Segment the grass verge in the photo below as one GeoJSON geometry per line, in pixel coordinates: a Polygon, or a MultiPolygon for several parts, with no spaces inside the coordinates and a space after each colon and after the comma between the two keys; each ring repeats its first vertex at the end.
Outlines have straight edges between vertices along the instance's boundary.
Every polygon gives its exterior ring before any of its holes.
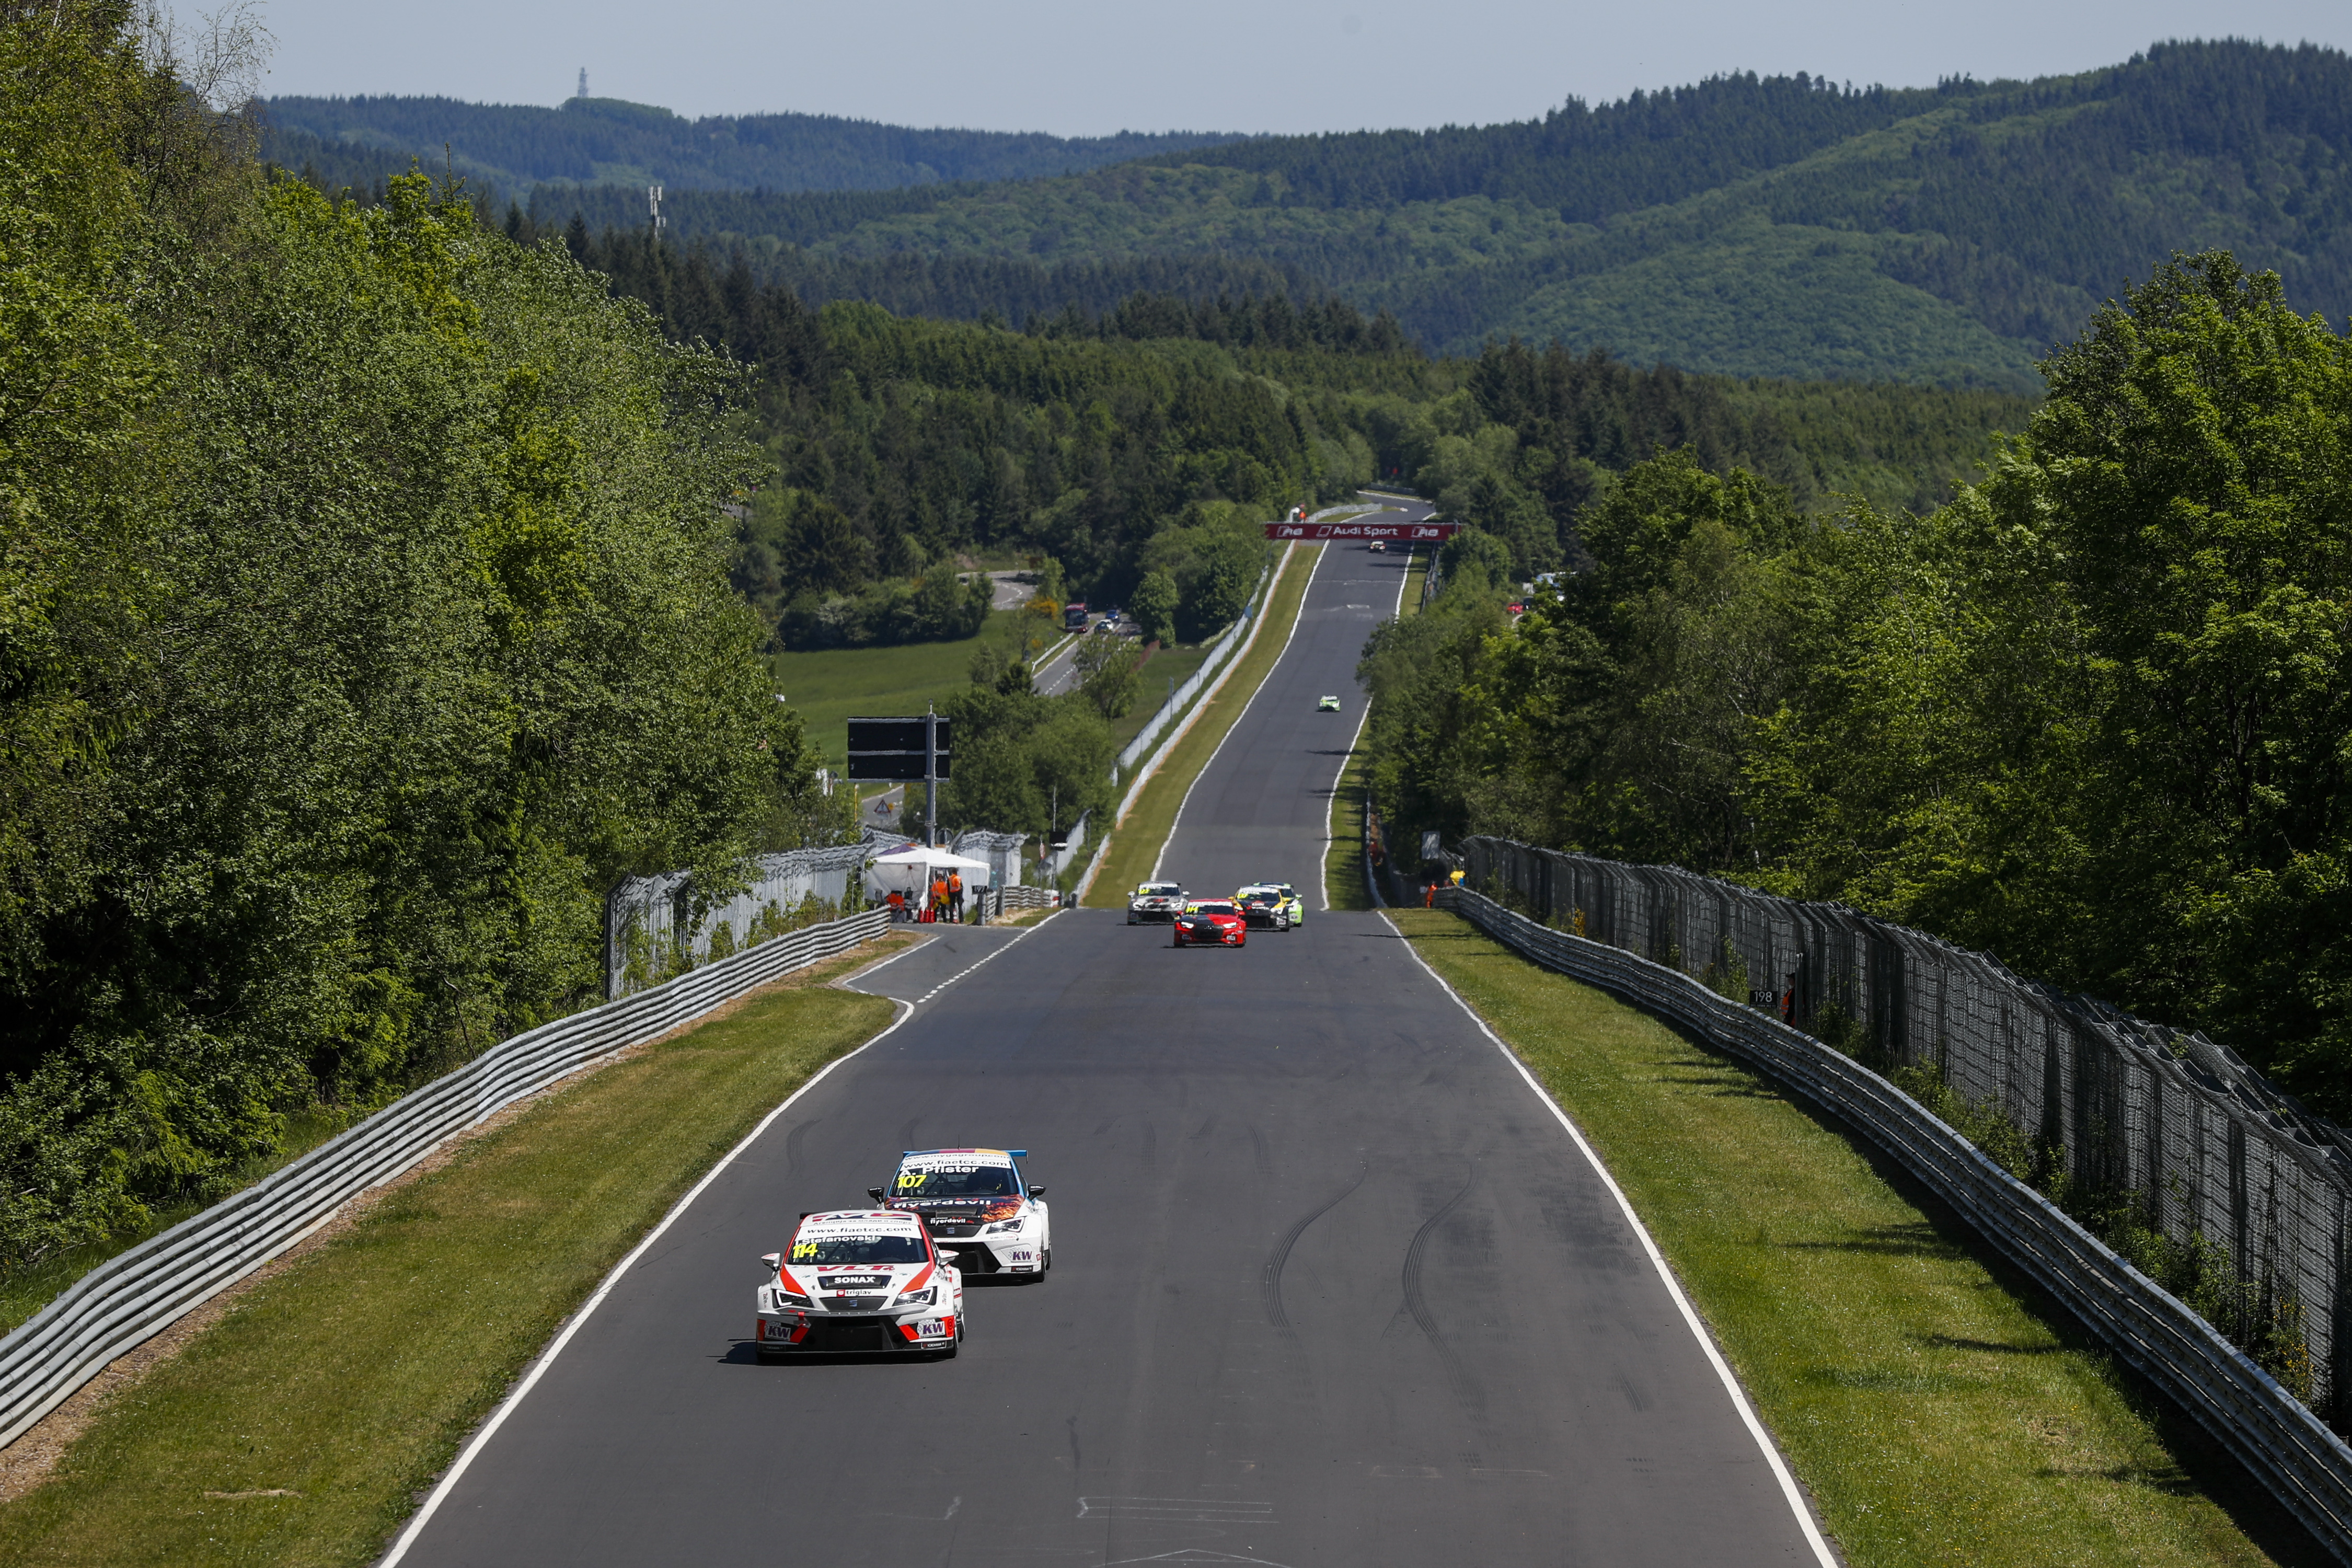
{"type": "Polygon", "coordinates": [[[1329,838],[1325,859],[1325,885],[1331,910],[1361,910],[1374,908],[1367,886],[1362,839],[1364,824],[1363,772],[1365,758],[1360,733],[1355,749],[1349,752],[1329,805],[1329,838]]]}
{"type": "Polygon", "coordinates": [[[1409,563],[1399,610],[1401,617],[1416,614],[1421,606],[1426,580],[1435,560],[1434,549],[1414,550],[1409,563]]]}
{"type": "Polygon", "coordinates": [[[2328,1560],[2208,1437],[2111,1357],[2069,1316],[2007,1267],[1950,1211],[1836,1122],[1790,1100],[1769,1081],[1602,994],[1532,965],[1447,911],[1398,910],[1391,917],[1423,955],[1522,1058],[1593,1143],[1656,1238],[1853,1565],[2315,1564],[2328,1560]]]}
{"type": "Polygon", "coordinates": [[[627,1057],[527,1105],[508,1123],[459,1147],[446,1164],[390,1193],[341,1233],[240,1296],[222,1318],[96,1414],[45,1484],[0,1507],[0,1560],[17,1563],[358,1564],[373,1561],[467,1435],[565,1318],[669,1205],[760,1119],[823,1066],[870,1037],[893,1014],[887,1000],[817,984],[824,975],[872,961],[871,946],[760,993],[732,1013],[627,1057]]]}
{"type": "Polygon", "coordinates": [[[1322,547],[1296,549],[1266,595],[1264,623],[1249,650],[1238,657],[1223,687],[1197,711],[1190,730],[1170,747],[1124,820],[1115,827],[1084,904],[1090,908],[1125,908],[1127,890],[1146,879],[1171,830],[1186,793],[1278,658],[1293,627],[1322,547]]]}

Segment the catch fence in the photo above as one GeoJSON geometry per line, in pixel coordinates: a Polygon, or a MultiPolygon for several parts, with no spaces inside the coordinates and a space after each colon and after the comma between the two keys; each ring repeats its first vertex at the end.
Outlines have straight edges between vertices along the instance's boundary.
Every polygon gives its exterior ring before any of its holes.
{"type": "MultiPolygon", "coordinates": [[[[2210,1431],[2337,1560],[2352,1563],[2352,1450],[2263,1367],[2195,1312],[1884,1076],[1757,1006],[1718,993],[1681,968],[1542,924],[1465,886],[1439,896],[1488,934],[1549,968],[1609,989],[1755,1066],[1844,1121],[1954,1207],[2002,1254],[2210,1431]]],[[[1492,870],[1499,856],[1474,851],[1472,864],[1492,870]]]]}
{"type": "Polygon", "coordinates": [[[2263,1360],[2315,1411],[2340,1429],[2352,1414],[2352,1163],[2347,1134],[2278,1091],[2232,1052],[2203,1037],[2130,1016],[2101,1002],[2018,977],[1994,959],[1843,907],[1778,898],[1674,868],[1625,864],[1475,837],[1463,844],[1466,888],[1499,899],[1537,923],[1637,955],[1836,1046],[1864,1066],[1890,1071],[1927,1065],[1976,1113],[1997,1117],[2033,1149],[2040,1184],[2067,1194],[2071,1208],[2125,1214],[2191,1258],[2225,1259],[2234,1275],[2216,1326],[2242,1344],[2263,1344],[2263,1360]]]}
{"type": "Polygon", "coordinates": [[[615,999],[668,974],[734,951],[793,925],[810,923],[811,917],[829,918],[857,907],[849,891],[862,885],[863,868],[878,843],[897,844],[897,838],[869,831],[860,843],[770,854],[758,858],[756,873],[748,887],[729,900],[698,912],[694,908],[695,881],[691,872],[680,871],[625,879],[608,896],[605,918],[606,996],[615,999]]]}
{"type": "Polygon", "coordinates": [[[956,836],[950,846],[953,854],[986,862],[991,868],[991,888],[1001,889],[1021,883],[1023,864],[1022,849],[1028,840],[1028,835],[970,829],[956,836]]]}

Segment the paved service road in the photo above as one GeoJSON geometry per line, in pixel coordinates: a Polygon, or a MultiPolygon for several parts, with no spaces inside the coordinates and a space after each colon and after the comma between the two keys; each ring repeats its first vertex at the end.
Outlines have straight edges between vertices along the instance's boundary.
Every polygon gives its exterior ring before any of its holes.
{"type": "MultiPolygon", "coordinates": [[[[792,1105],[627,1270],[448,1490],[406,1561],[490,1568],[821,1561],[826,1567],[1220,1563],[1326,1568],[1780,1563],[1816,1560],[1766,1458],[1611,1194],[1544,1102],[1376,916],[1316,910],[1304,928],[1232,950],[1171,951],[1163,929],[1127,927],[1116,910],[1069,911],[1027,931],[957,932],[864,978],[869,989],[929,1002],[792,1105]],[[1022,1146],[1054,1212],[1054,1271],[1040,1283],[969,1287],[969,1341],[956,1361],[760,1366],[747,1343],[759,1265],[803,1209],[859,1203],[906,1147],[966,1144],[1022,1146]]],[[[1366,632],[1396,604],[1405,556],[1326,546],[1288,649],[1186,805],[1164,870],[1202,890],[1263,875],[1316,888],[1328,791],[1361,710],[1350,674],[1366,632]],[[1315,712],[1322,693],[1341,693],[1348,711],[1315,712]]]]}

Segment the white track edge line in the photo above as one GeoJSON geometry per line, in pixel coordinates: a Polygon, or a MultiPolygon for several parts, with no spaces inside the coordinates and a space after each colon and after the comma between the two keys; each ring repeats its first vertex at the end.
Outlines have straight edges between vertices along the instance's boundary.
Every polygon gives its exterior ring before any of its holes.
{"type": "Polygon", "coordinates": [[[1069,906],[1065,906],[1052,910],[1034,924],[1020,930],[1013,938],[956,973],[940,982],[915,1001],[914,1005],[925,1005],[942,992],[992,961],[1029,936],[1042,930],[1069,906]]]}
{"type": "Polygon", "coordinates": [[[1503,1055],[1552,1113],[1612,1194],[1762,1453],[1821,1568],[1840,1568],[1784,1460],[1715,1342],[1686,1297],[1655,1242],[1620,1186],[1578,1127],[1520,1058],[1454,988],[1428,963],[1400,927],[1383,912],[1383,917],[1421,967],[1437,983],[1503,1055]]]}
{"type": "Polygon", "coordinates": [[[975,971],[996,962],[1019,945],[1053,924],[1061,915],[1061,910],[1068,910],[1071,905],[1064,905],[1060,910],[1049,910],[1045,918],[1033,926],[1023,926],[1011,941],[982,959],[977,959],[953,973],[922,994],[922,1002],[929,1002],[929,999],[975,971]]]}
{"type": "MultiPolygon", "coordinates": [[[[1313,581],[1328,553],[1327,549],[1318,558],[1302,590],[1299,608],[1282,647],[1255,689],[1185,792],[1155,860],[1149,880],[1158,882],[1169,847],[1174,840],[1192,795],[1202,779],[1208,775],[1224,746],[1239,728],[1256,698],[1273,679],[1304,617],[1307,595],[1311,592],[1313,581]]],[[[1246,651],[1235,657],[1235,665],[1246,651]]]]}
{"type": "MultiPolygon", "coordinates": [[[[853,983],[919,950],[937,935],[936,931],[912,933],[923,939],[909,943],[900,951],[871,962],[854,972],[828,984],[845,989],[856,989],[853,983]]],[[[885,936],[897,934],[895,923],[885,928],[885,936]]],[[[865,995],[880,994],[860,992],[865,995]]]]}
{"type": "MultiPolygon", "coordinates": [[[[1335,836],[1332,831],[1338,807],[1339,788],[1369,721],[1370,696],[1367,692],[1365,705],[1350,743],[1336,773],[1327,808],[1325,851],[1318,865],[1318,886],[1324,912],[1332,912],[1328,884],[1328,860],[1335,836]]],[[[1396,607],[1392,611],[1391,620],[1401,619],[1402,603],[1406,583],[1409,579],[1412,551],[1409,545],[1406,559],[1406,568],[1400,580],[1396,607]]],[[[1381,907],[1375,889],[1374,908],[1381,907]]],[[[1369,880],[1369,862],[1367,858],[1368,884],[1369,880]]]]}
{"type": "Polygon", "coordinates": [[[901,1010],[890,1025],[856,1047],[828,1063],[768,1114],[677,1201],[654,1228],[609,1272],[588,1300],[572,1315],[499,1407],[467,1442],[386,1554],[378,1561],[377,1568],[395,1568],[478,1456],[616,1284],[719,1176],[730,1167],[782,1114],[840,1066],[892,1034],[915,1013],[915,1005],[889,998],[901,1010]]]}

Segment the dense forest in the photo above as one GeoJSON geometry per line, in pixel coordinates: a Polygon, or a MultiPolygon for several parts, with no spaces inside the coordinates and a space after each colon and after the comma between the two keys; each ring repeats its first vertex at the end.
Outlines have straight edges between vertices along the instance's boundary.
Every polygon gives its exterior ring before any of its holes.
{"type": "MultiPolygon", "coordinates": [[[[1692,445],[1712,469],[1746,464],[1812,509],[1847,492],[1885,506],[1935,507],[1992,457],[1991,433],[2022,426],[2032,404],[2003,393],[1713,378],[1515,343],[1491,345],[1474,360],[1428,358],[1395,323],[1329,296],[1134,294],[1097,314],[1073,306],[1016,321],[969,324],[898,317],[868,305],[811,304],[788,287],[761,283],[742,256],[655,242],[643,229],[592,235],[574,224],[562,242],[619,292],[646,301],[676,339],[715,343],[759,369],[761,432],[778,475],[749,509],[737,582],[789,647],[844,639],[818,614],[829,601],[838,626],[878,583],[911,581],[960,553],[1010,547],[1045,554],[1080,595],[1124,599],[1152,569],[1168,569],[1191,601],[1219,577],[1213,563],[1288,503],[1328,501],[1376,479],[1420,487],[1449,511],[1508,541],[1522,575],[1573,559],[1579,514],[1622,470],[1663,446],[1692,445]]],[[[1188,633],[1228,612],[1220,588],[1207,608],[1182,611],[1188,633]]]]}
{"type": "Polygon", "coordinates": [[[752,852],[836,832],[795,718],[772,700],[758,623],[728,584],[735,543],[726,513],[761,470],[735,421],[749,395],[740,365],[677,343],[561,250],[517,247],[418,177],[366,208],[263,175],[248,119],[213,113],[189,88],[250,62],[175,57],[127,5],[68,2],[0,13],[0,1268],[141,1224],[150,1205],[205,1196],[277,1149],[289,1113],[356,1114],[515,1031],[599,995],[603,895],[623,873],[692,867],[719,890],[752,852]]]}
{"type": "Polygon", "coordinates": [[[687,119],[663,108],[609,99],[574,97],[559,108],[473,104],[441,97],[346,98],[277,97],[267,104],[268,157],[293,168],[309,162],[335,182],[362,187],[404,169],[411,156],[438,168],[445,157],[475,181],[520,191],[547,182],[689,188],[859,193],[948,182],[1000,181],[1066,174],[1148,155],[1210,146],[1231,137],[1197,132],[1066,139],[1046,134],[898,127],[832,116],[786,113],[687,119]]]}
{"type": "MultiPolygon", "coordinates": [[[[841,195],[706,191],[669,207],[674,237],[741,248],[759,280],[967,320],[1033,314],[1057,287],[1097,313],[1123,292],[1282,288],[1295,294],[1336,292],[1370,314],[1386,309],[1424,347],[1465,354],[1508,335],[1697,372],[1808,378],[1898,379],[2035,394],[2037,359],[2131,279],[2145,279],[2176,248],[2230,247],[2247,266],[2276,270],[2298,310],[2352,310],[2352,64],[2337,50],[2222,42],[2162,44],[2115,68],[2029,82],[1947,81],[1931,89],[1852,89],[1814,79],[1733,75],[1593,109],[1572,101],[1542,120],[1495,126],[1230,141],[1050,178],[841,195]]],[[[500,185],[539,227],[562,226],[576,210],[594,232],[643,220],[641,193],[500,185]]]]}
{"type": "Polygon", "coordinates": [[[1676,863],[1796,896],[1840,900],[1993,952],[2013,967],[2220,1038],[2333,1117],[2352,1118],[2352,710],[2344,629],[2352,608],[2352,513],[2339,479],[2352,457],[2352,337],[2293,310],[2278,280],[2216,252],[2178,260],[2107,308],[2044,363],[2050,395],[1981,480],[1926,514],[1859,504],[1810,513],[1782,487],[1738,465],[1716,467],[1703,439],[1638,462],[1580,516],[1588,567],[1511,626],[1509,544],[1466,532],[1447,548],[1448,587],[1429,613],[1382,627],[1367,649],[1373,788],[1395,831],[1485,832],[1628,859],[1676,863]]]}

